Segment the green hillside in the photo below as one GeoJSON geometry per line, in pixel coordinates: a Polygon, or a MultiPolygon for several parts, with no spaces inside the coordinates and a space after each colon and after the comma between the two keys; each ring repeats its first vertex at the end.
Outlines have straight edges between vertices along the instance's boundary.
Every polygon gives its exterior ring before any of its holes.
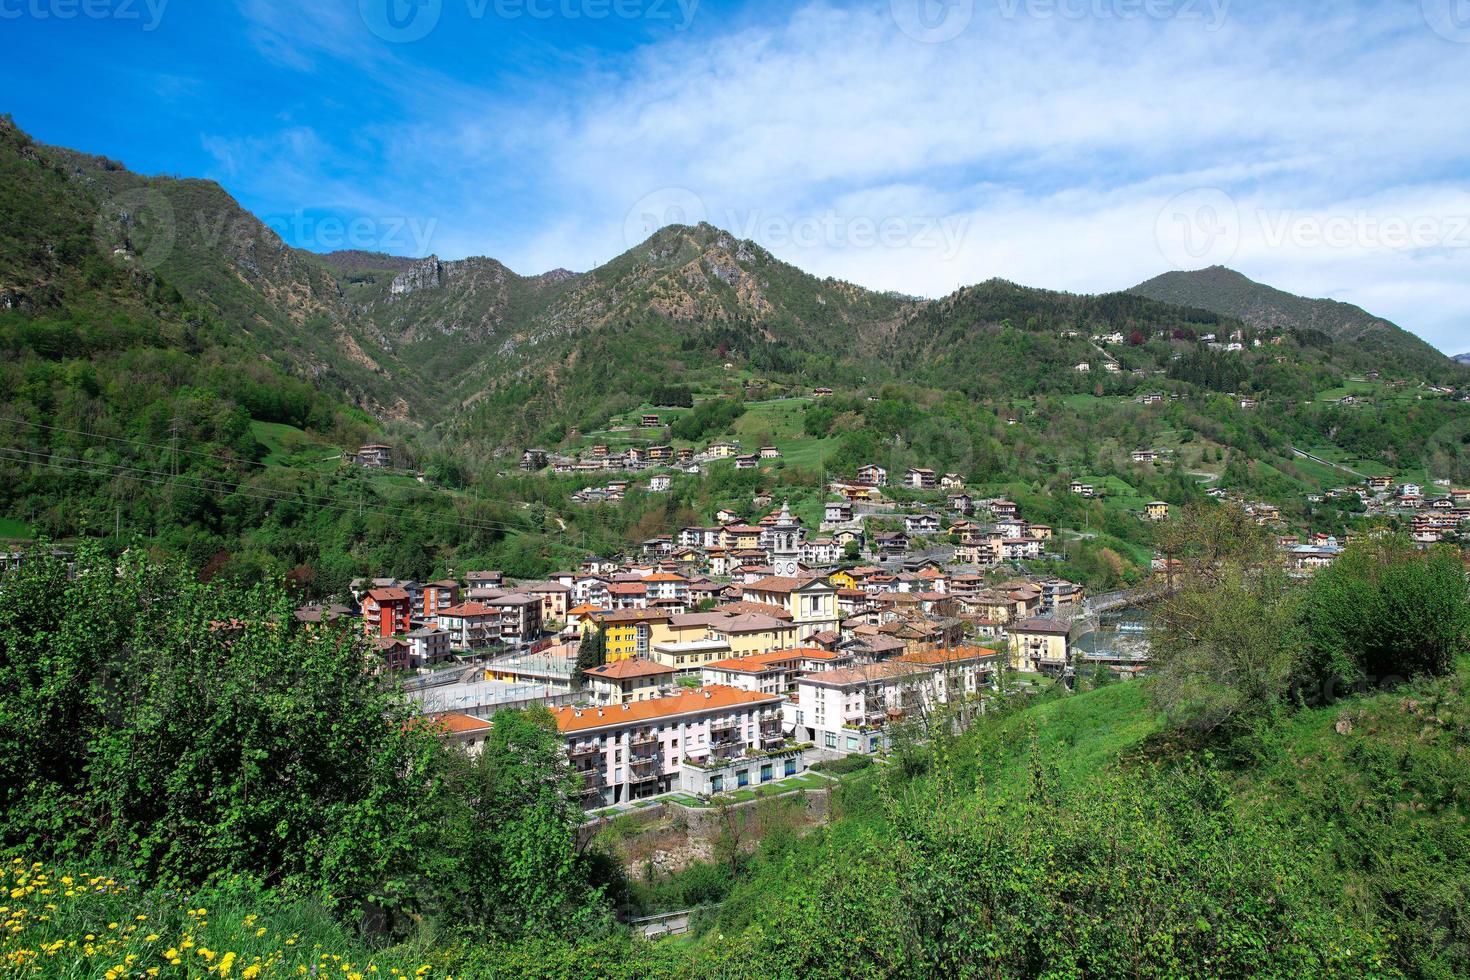
{"type": "Polygon", "coordinates": [[[1330,300],[1303,298],[1253,281],[1235,271],[1218,266],[1193,272],[1169,272],[1133,288],[1130,292],[1161,301],[1208,310],[1243,321],[1262,330],[1318,331],[1335,341],[1346,342],[1388,359],[1386,363],[1442,375],[1447,366],[1445,357],[1427,343],[1402,328],[1353,305],[1330,300]]]}

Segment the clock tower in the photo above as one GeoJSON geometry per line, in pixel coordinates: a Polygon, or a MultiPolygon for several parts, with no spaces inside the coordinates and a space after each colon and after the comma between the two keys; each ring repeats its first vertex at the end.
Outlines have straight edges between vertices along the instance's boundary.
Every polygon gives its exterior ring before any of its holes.
{"type": "Polygon", "coordinates": [[[791,515],[789,509],[789,502],[786,502],[772,530],[773,545],[771,550],[772,568],[775,576],[795,578],[800,576],[800,548],[802,535],[800,526],[791,515]]]}

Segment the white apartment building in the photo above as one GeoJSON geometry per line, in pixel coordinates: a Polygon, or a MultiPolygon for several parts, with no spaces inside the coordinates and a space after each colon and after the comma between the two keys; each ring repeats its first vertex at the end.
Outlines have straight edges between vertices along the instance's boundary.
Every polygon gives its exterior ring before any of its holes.
{"type": "Polygon", "coordinates": [[[826,753],[874,753],[888,746],[888,725],[957,699],[977,697],[991,684],[999,657],[994,651],[980,647],[903,654],[890,660],[807,674],[797,680],[797,699],[785,708],[793,723],[794,737],[798,742],[810,741],[826,753]]]}
{"type": "Polygon", "coordinates": [[[709,687],[615,706],[555,708],[552,713],[566,742],[566,753],[584,783],[584,805],[590,809],[678,790],[697,793],[716,793],[779,779],[801,772],[805,762],[800,750],[780,751],[787,742],[782,729],[781,696],[721,687],[709,687]],[[755,750],[775,754],[752,756],[755,750]]]}

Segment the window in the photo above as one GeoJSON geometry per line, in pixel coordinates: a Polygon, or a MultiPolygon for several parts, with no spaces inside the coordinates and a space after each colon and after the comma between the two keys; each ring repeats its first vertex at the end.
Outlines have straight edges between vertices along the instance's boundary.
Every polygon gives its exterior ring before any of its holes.
{"type": "Polygon", "coordinates": [[[716,775],[711,777],[710,785],[712,793],[719,793],[723,791],[724,787],[724,775],[716,775]]]}
{"type": "Polygon", "coordinates": [[[787,759],[784,764],[784,775],[788,777],[796,775],[797,770],[797,762],[793,759],[787,759]]]}
{"type": "Polygon", "coordinates": [[[858,749],[858,740],[856,736],[848,736],[846,739],[847,748],[854,751],[858,749]]]}
{"type": "Polygon", "coordinates": [[[827,732],[824,739],[825,747],[835,749],[837,746],[837,738],[835,733],[827,732]]]}
{"type": "Polygon", "coordinates": [[[760,782],[769,782],[773,777],[773,765],[769,763],[762,765],[760,771],[760,782]]]}
{"type": "Polygon", "coordinates": [[[737,783],[739,787],[744,787],[749,785],[749,770],[740,770],[737,774],[737,783]]]}

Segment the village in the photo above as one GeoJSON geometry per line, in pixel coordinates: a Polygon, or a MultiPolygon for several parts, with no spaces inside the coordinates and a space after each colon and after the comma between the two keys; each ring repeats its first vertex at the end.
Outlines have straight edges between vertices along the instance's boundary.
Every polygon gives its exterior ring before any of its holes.
{"type": "MultiPolygon", "coordinates": [[[[510,582],[497,571],[474,571],[430,584],[378,578],[353,582],[355,606],[305,606],[296,615],[307,622],[357,617],[375,645],[381,672],[402,678],[408,693],[449,739],[474,754],[482,747],[498,711],[542,705],[551,710],[591,811],[669,795],[701,799],[801,779],[812,766],[849,756],[884,757],[904,726],[962,723],[998,692],[1074,682],[1080,670],[1104,670],[1125,679],[1148,671],[1147,653],[1080,643],[1109,611],[1146,604],[1170,580],[1175,560],[1155,554],[1148,585],[1124,592],[1090,597],[1080,584],[1028,571],[1047,559],[1059,529],[1028,521],[1013,501],[970,495],[961,476],[915,467],[894,475],[876,463],[827,484],[821,524],[811,529],[767,493],[754,495],[748,513],[722,508],[708,526],[687,526],[643,541],[627,556],[594,559],[539,580],[510,582]],[[900,504],[888,497],[889,486],[931,492],[942,504],[900,504]]],[[[1333,494],[1351,494],[1373,513],[1401,517],[1422,545],[1456,534],[1470,519],[1470,489],[1426,494],[1424,488],[1373,477],[1333,494]]],[[[573,462],[530,449],[523,462],[528,471],[554,466],[637,471],[645,466],[697,469],[713,460],[771,459],[774,448],[744,456],[736,443],[718,441],[699,451],[659,447],[610,455],[600,446],[573,462]]],[[[1307,575],[1336,561],[1351,537],[1288,534],[1278,507],[1213,488],[1207,494],[1244,509],[1257,523],[1275,529],[1283,561],[1292,574],[1307,575]]],[[[577,495],[578,504],[614,500],[635,484],[629,480],[577,495]]],[[[1135,514],[1140,522],[1170,519],[1171,504],[1155,500],[1135,514]]],[[[652,493],[668,488],[666,472],[638,477],[652,493]]],[[[1069,492],[1091,498],[1105,489],[1073,480],[1069,492]]]]}

